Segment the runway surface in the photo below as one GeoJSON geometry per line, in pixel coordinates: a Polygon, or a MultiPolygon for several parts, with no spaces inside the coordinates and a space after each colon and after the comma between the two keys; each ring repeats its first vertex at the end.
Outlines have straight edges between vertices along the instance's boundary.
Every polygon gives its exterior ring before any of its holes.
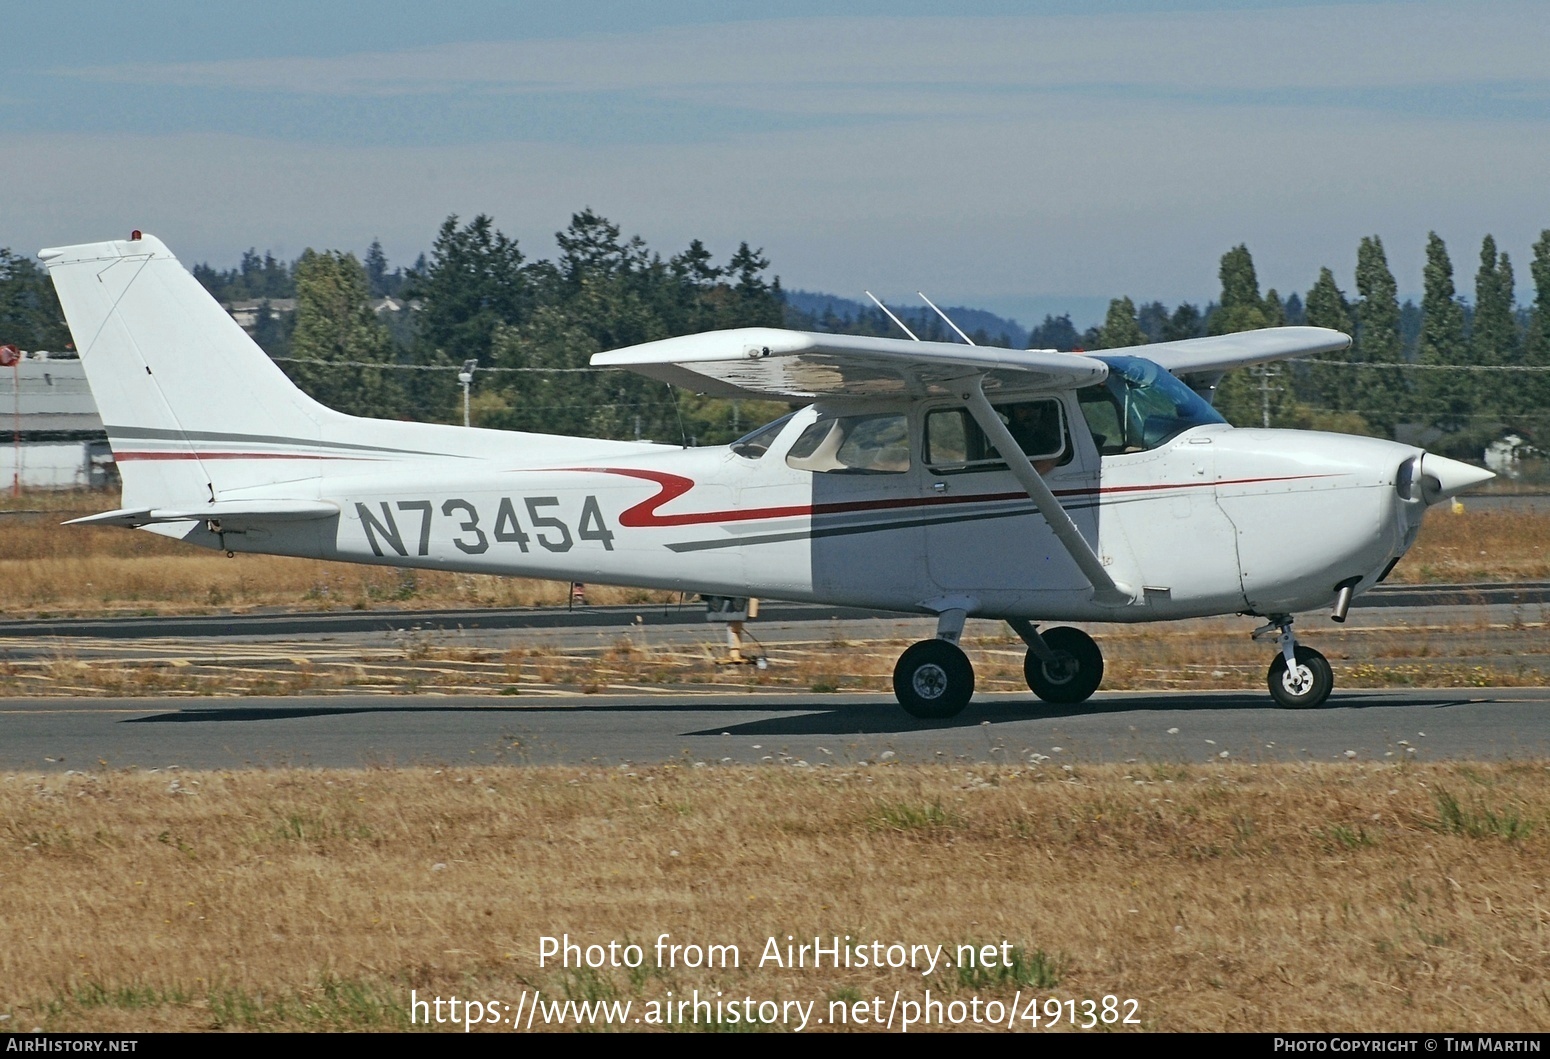
{"type": "MultiPolygon", "coordinates": [[[[675,605],[584,606],[578,609],[536,608],[298,613],[293,612],[222,615],[0,620],[0,637],[138,639],[149,637],[219,638],[336,635],[405,631],[471,631],[623,629],[704,621],[704,604],[691,600],[675,605]]],[[[1353,601],[1353,612],[1402,608],[1440,608],[1494,606],[1529,606],[1550,604],[1550,581],[1494,583],[1377,586],[1353,601]]],[[[880,620],[895,620],[906,617],[896,613],[826,605],[764,601],[759,623],[880,620]]]]}
{"type": "Polygon", "coordinates": [[[1046,761],[1048,767],[1098,762],[1363,761],[1550,758],[1550,688],[1337,692],[1328,707],[1312,711],[1279,711],[1259,692],[1102,693],[1081,707],[1052,707],[1025,694],[984,695],[951,722],[919,722],[906,717],[889,696],[743,693],[714,696],[604,696],[528,702],[495,697],[363,696],[204,699],[12,699],[0,701],[0,768],[11,771],[123,768],[361,767],[424,764],[585,764],[615,766],[672,762],[692,766],[750,762],[799,767],[886,761],[1046,761]]]}

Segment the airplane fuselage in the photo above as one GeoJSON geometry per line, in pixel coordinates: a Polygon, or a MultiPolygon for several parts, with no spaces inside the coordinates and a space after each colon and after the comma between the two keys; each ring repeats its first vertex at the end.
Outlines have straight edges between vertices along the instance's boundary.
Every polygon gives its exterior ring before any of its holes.
{"type": "Polygon", "coordinates": [[[823,409],[811,406],[791,418],[767,449],[752,459],[725,447],[620,446],[581,462],[534,463],[531,435],[520,452],[501,453],[500,435],[483,431],[489,449],[477,458],[413,458],[358,474],[296,479],[270,464],[285,486],[222,492],[222,501],[306,494],[338,507],[338,517],[231,529],[183,523],[161,528],[203,546],[371,563],[933,612],[943,599],[963,598],[972,614],[1045,620],[1142,621],[1240,612],[1285,613],[1327,605],[1341,582],[1356,578],[1358,592],[1372,585],[1414,540],[1425,504],[1398,489],[1403,467],[1421,451],[1391,442],[1338,435],[1198,426],[1149,451],[1101,456],[1086,430],[1070,431],[1071,456],[1044,477],[1113,577],[1140,590],[1131,605],[1095,603],[1091,586],[1005,466],[942,469],[924,460],[923,430],[932,402],[899,404],[909,431],[909,459],[885,473],[830,473],[792,466],[789,451],[823,409]]]}

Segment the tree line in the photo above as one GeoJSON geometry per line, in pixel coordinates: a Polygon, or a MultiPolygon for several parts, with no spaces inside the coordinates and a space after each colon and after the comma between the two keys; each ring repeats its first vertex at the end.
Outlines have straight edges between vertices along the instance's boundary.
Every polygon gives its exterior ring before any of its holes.
{"type": "Polygon", "coordinates": [[[1361,238],[1356,254],[1354,299],[1340,289],[1330,268],[1324,267],[1304,297],[1294,293],[1284,301],[1273,288],[1261,295],[1251,255],[1243,244],[1224,253],[1220,265],[1221,297],[1202,311],[1186,302],[1170,313],[1158,302],[1137,309],[1130,298],[1112,299],[1104,325],[1083,336],[1092,350],[1291,324],[1332,328],[1353,336],[1352,347],[1341,356],[1234,371],[1221,381],[1216,406],[1234,424],[1301,427],[1393,437],[1403,423],[1420,429],[1422,443],[1441,452],[1475,458],[1505,429],[1515,429],[1543,447],[1550,438],[1550,228],[1533,246],[1534,305],[1517,308],[1512,263],[1489,234],[1482,240],[1472,302],[1459,294],[1446,244],[1434,231],[1428,235],[1421,304],[1398,303],[1396,283],[1379,236],[1361,238]]]}
{"type": "Polygon", "coordinates": [[[500,429],[689,443],[723,443],[785,409],[780,403],[710,400],[628,372],[587,370],[592,353],[679,335],[724,328],[783,324],[780,280],[766,278],[769,260],[745,242],[722,264],[697,239],[666,259],[592,210],[583,210],[556,237],[557,255],[535,261],[483,214],[465,223],[453,215],[442,225],[432,249],[391,289],[414,305],[412,334],[398,342],[370,306],[374,270],[347,253],[306,251],[291,270],[296,309],[279,360],[298,385],[325,403],[358,415],[460,422],[462,393],[453,368],[471,363],[475,380],[470,417],[476,425],[500,429]]]}
{"type": "MultiPolygon", "coordinates": [[[[697,240],[666,258],[589,208],[573,216],[550,259],[532,259],[487,216],[446,218],[433,246],[410,267],[391,268],[378,241],[364,255],[310,249],[290,264],[250,249],[233,270],[194,265],[193,274],[222,302],[260,301],[255,338],[303,389],[325,403],[353,414],[454,422],[463,418],[457,367],[474,363],[472,420],[499,429],[707,444],[725,442],[785,409],[781,403],[706,399],[627,372],[586,370],[593,352],[705,330],[760,325],[899,337],[897,326],[880,310],[801,310],[788,304],[764,254],[745,242],[722,264],[697,240]],[[413,310],[379,314],[372,302],[386,296],[413,310]],[[294,313],[275,313],[269,303],[294,299],[294,313]]],[[[1215,402],[1229,421],[1392,436],[1404,425],[1425,430],[1420,442],[1450,454],[1473,457],[1508,427],[1544,445],[1550,437],[1550,364],[1550,232],[1547,228],[1533,247],[1534,305],[1515,306],[1513,265],[1488,234],[1483,241],[1471,299],[1460,294],[1446,245],[1434,232],[1428,237],[1422,302],[1401,304],[1380,237],[1365,237],[1356,249],[1354,297],[1339,288],[1333,270],[1324,267],[1306,292],[1261,291],[1250,252],[1241,244],[1222,255],[1219,296],[1204,306],[1113,299],[1103,324],[1080,332],[1067,316],[1048,316],[1027,334],[1029,348],[1100,350],[1288,324],[1328,327],[1353,335],[1353,346],[1341,357],[1239,370],[1222,379],[1215,402]]],[[[0,340],[35,349],[69,350],[70,337],[46,272],[29,259],[0,249],[0,340]]],[[[900,311],[905,324],[924,340],[954,341],[952,331],[928,309],[900,311]]],[[[970,336],[978,344],[1010,344],[1010,335],[977,329],[970,336]]]]}

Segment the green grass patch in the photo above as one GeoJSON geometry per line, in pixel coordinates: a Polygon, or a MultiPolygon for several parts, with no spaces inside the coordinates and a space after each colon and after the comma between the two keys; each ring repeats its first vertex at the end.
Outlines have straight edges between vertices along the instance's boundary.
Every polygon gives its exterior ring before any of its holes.
{"type": "Polygon", "coordinates": [[[1446,833],[1461,834],[1476,838],[1496,837],[1509,841],[1516,841],[1526,837],[1533,831],[1533,823],[1522,818],[1517,810],[1509,808],[1500,813],[1477,806],[1466,807],[1446,789],[1439,788],[1433,793],[1440,816],[1435,828],[1446,833]]]}

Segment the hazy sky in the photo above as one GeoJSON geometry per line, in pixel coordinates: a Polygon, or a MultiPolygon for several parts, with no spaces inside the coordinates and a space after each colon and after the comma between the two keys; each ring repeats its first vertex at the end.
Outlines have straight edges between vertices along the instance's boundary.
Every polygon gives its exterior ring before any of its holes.
{"type": "Polygon", "coordinates": [[[985,306],[1034,323],[1043,312],[1071,307],[1082,324],[1112,295],[1172,301],[1212,297],[1220,254],[1241,241],[1252,250],[1263,286],[1305,291],[1326,264],[1348,291],[1359,237],[1380,234],[1403,293],[1418,293],[1427,230],[1447,239],[1461,292],[1471,292],[1482,234],[1493,232],[1528,292],[1529,246],[1550,223],[1550,11],[1544,0],[1313,4],[1292,2],[960,2],[961,16],[941,17],[942,5],[916,2],[480,2],[40,3],[0,0],[6,71],[0,82],[0,243],[21,251],[148,230],[186,260],[229,265],[249,245],[291,258],[307,246],[361,251],[376,236],[397,264],[428,248],[445,216],[488,213],[534,257],[553,255],[553,233],[588,205],[668,254],[699,236],[722,258],[744,239],[763,247],[787,285],[856,296],[864,286],[901,299],[920,287],[937,300],[985,306]]]}

